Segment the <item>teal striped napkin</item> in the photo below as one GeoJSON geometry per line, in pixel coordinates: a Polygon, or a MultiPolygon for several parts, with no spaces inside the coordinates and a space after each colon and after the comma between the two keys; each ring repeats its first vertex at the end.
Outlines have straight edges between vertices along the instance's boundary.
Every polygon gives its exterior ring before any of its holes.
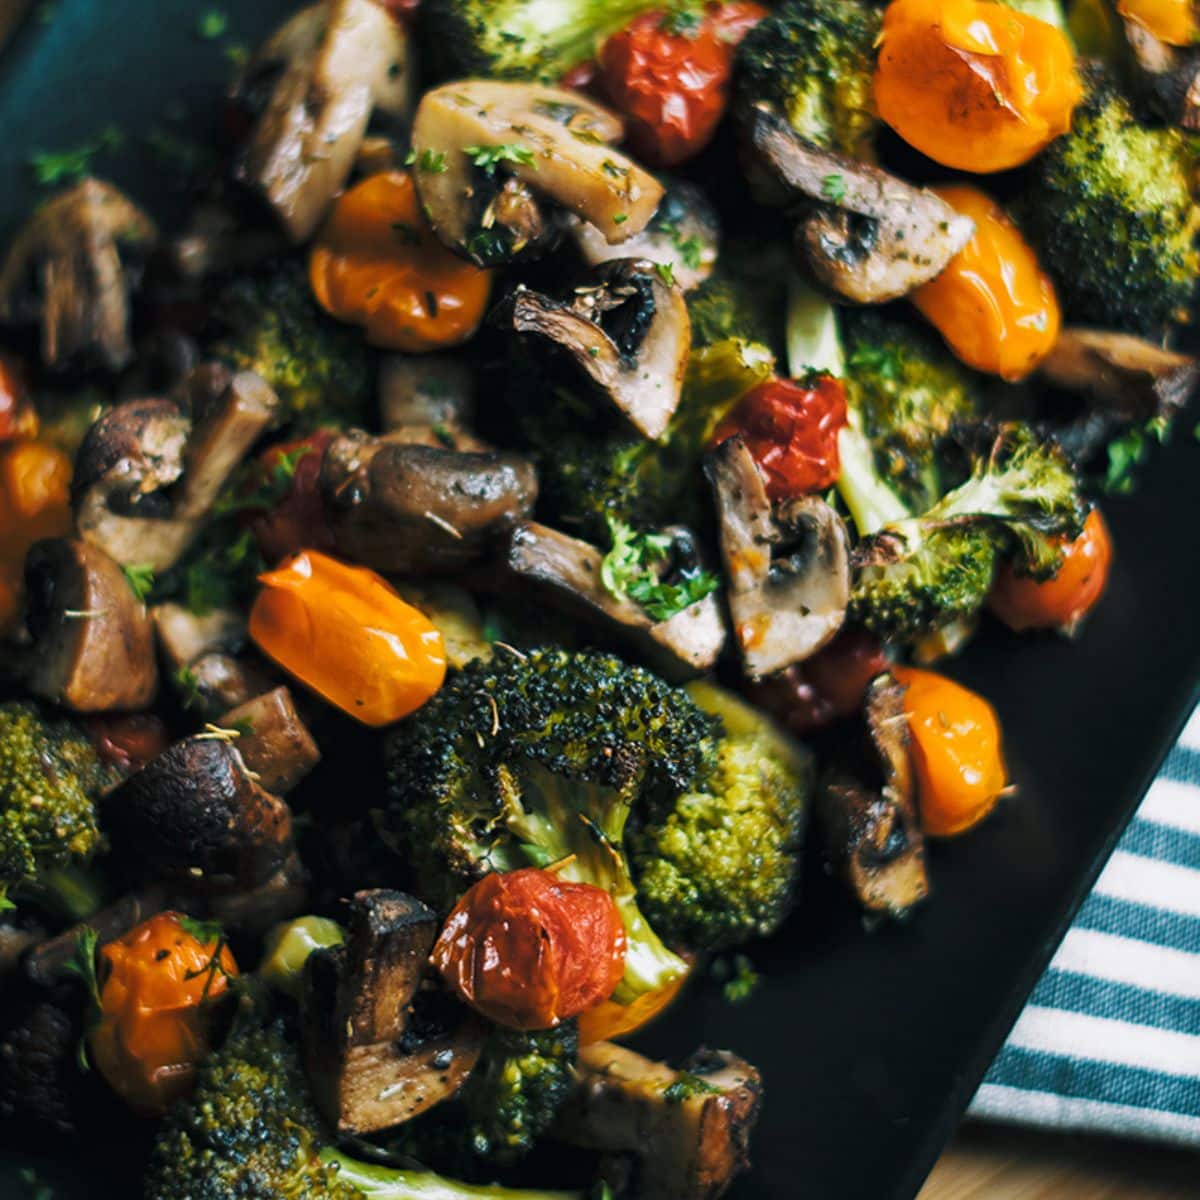
{"type": "Polygon", "coordinates": [[[971,1116],[1078,1131],[1092,1131],[1200,1145],[1200,711],[1198,707],[1114,852],[972,1102],[971,1116]]]}

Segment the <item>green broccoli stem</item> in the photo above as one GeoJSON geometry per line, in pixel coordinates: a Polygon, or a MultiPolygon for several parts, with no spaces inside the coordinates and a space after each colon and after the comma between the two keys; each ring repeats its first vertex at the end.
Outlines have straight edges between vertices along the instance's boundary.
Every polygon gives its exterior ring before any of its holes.
{"type": "Polygon", "coordinates": [[[319,1155],[326,1165],[337,1167],[339,1181],[359,1190],[367,1200],[496,1200],[584,1200],[585,1193],[578,1191],[511,1189],[495,1185],[474,1186],[447,1179],[426,1171],[404,1170],[366,1163],[351,1158],[332,1148],[324,1148],[319,1155]]]}
{"type": "Polygon", "coordinates": [[[73,922],[82,921],[100,909],[107,900],[107,889],[104,882],[94,869],[83,863],[71,862],[41,872],[33,882],[21,885],[18,891],[34,903],[73,922]]]}
{"type": "Polygon", "coordinates": [[[860,537],[865,537],[887,526],[897,524],[910,518],[911,514],[897,495],[878,474],[872,447],[851,412],[851,422],[840,431],[838,443],[840,466],[837,490],[850,512],[860,537]]]}

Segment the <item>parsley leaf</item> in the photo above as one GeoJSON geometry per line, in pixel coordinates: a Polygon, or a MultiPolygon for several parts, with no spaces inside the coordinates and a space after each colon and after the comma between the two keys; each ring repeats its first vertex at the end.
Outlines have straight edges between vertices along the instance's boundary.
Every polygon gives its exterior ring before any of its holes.
{"type": "Polygon", "coordinates": [[[253,511],[261,511],[273,509],[288,494],[300,460],[313,451],[313,445],[303,444],[277,455],[268,471],[261,462],[251,462],[216,502],[212,511],[216,517],[253,511]]]}
{"type": "Polygon", "coordinates": [[[155,582],[155,573],[152,564],[128,564],[122,566],[122,570],[132,591],[137,599],[144,603],[153,590],[155,582]]]}
{"type": "Polygon", "coordinates": [[[1142,425],[1133,425],[1107,444],[1108,463],[1104,483],[1106,493],[1123,495],[1132,492],[1136,483],[1135,474],[1137,469],[1148,457],[1152,441],[1165,442],[1169,433],[1169,424],[1165,418],[1153,418],[1142,425]]]}
{"type": "Polygon", "coordinates": [[[760,982],[760,978],[749,958],[743,954],[735,954],[731,961],[723,957],[717,959],[713,964],[712,971],[713,977],[722,982],[722,991],[725,998],[729,1003],[738,1004],[749,998],[760,982]]]}
{"type": "Polygon", "coordinates": [[[894,349],[863,344],[857,347],[848,360],[849,366],[877,372],[882,379],[894,381],[899,379],[901,366],[898,354],[894,349]]]}
{"type": "Polygon", "coordinates": [[[34,152],[28,161],[39,185],[47,186],[78,181],[91,171],[91,159],[103,151],[119,148],[125,139],[119,128],[110,124],[89,142],[72,149],[55,152],[34,152]]]}
{"type": "Polygon", "coordinates": [[[9,897],[7,893],[7,884],[0,884],[0,913],[15,910],[17,906],[9,897]]]}
{"type": "Polygon", "coordinates": [[[405,160],[405,165],[411,165],[415,163],[419,170],[433,174],[445,173],[448,169],[445,152],[424,149],[418,157],[415,150],[410,151],[405,160]]]}
{"type": "Polygon", "coordinates": [[[496,167],[506,162],[537,167],[533,151],[526,147],[514,143],[495,146],[473,146],[465,147],[463,152],[470,158],[475,165],[489,174],[494,174],[496,167]]]}
{"type": "Polygon", "coordinates": [[[674,275],[674,268],[672,263],[655,263],[655,271],[667,286],[674,286],[676,282],[674,275]]]}
{"type": "Polygon", "coordinates": [[[685,1071],[681,1071],[674,1082],[664,1089],[663,1097],[669,1104],[678,1104],[694,1096],[719,1093],[719,1089],[693,1073],[685,1071]]]}
{"type": "Polygon", "coordinates": [[[833,173],[823,177],[822,184],[822,194],[832,202],[837,203],[845,198],[846,192],[844,179],[841,174],[833,173]]]}
{"type": "Polygon", "coordinates": [[[203,706],[203,699],[200,694],[198,680],[193,670],[185,665],[177,670],[172,678],[181,693],[181,704],[185,711],[203,706]]]}
{"type": "Polygon", "coordinates": [[[99,939],[95,928],[84,925],[77,936],[71,958],[63,964],[62,969],[65,973],[77,976],[83,982],[91,1000],[98,1009],[100,1002],[100,990],[96,965],[96,958],[99,945],[99,939]]]}
{"type": "Polygon", "coordinates": [[[201,14],[197,22],[197,35],[206,40],[216,40],[225,34],[228,28],[229,20],[228,14],[220,10],[210,8],[201,14]]]}
{"type": "Polygon", "coordinates": [[[220,922],[213,920],[206,921],[186,915],[180,915],[179,924],[183,931],[202,945],[223,941],[224,931],[220,922]]]}
{"type": "Polygon", "coordinates": [[[676,583],[662,581],[654,567],[669,560],[672,539],[665,535],[641,533],[610,516],[609,525],[612,546],[602,560],[600,569],[601,581],[606,590],[617,599],[631,599],[655,622],[667,620],[711,594],[719,586],[716,576],[705,571],[687,570],[679,572],[676,583]]]}

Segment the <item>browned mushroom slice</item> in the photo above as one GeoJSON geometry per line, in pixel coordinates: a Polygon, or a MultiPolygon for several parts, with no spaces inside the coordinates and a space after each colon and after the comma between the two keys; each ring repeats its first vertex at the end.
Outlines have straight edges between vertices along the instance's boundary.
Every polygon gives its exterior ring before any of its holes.
{"type": "Polygon", "coordinates": [[[424,94],[412,125],[416,183],[424,210],[439,237],[450,247],[486,266],[508,261],[525,249],[544,224],[535,199],[543,196],[589,222],[608,243],[624,242],[645,228],[663,196],[663,187],[649,174],[609,144],[621,139],[623,126],[615,115],[577,93],[533,84],[472,79],[450,83],[424,94]],[[505,148],[500,162],[480,164],[485,151],[505,148]]]}
{"type": "Polygon", "coordinates": [[[1147,420],[1158,415],[1169,415],[1185,404],[1200,380],[1200,365],[1194,357],[1165,349],[1138,337],[1120,332],[1068,326],[1062,330],[1052,351],[1039,368],[1042,377],[1058,387],[1086,393],[1102,403],[1108,413],[1132,419],[1147,420]]]}
{"type": "Polygon", "coordinates": [[[114,372],[127,365],[132,356],[129,330],[134,255],[143,256],[158,236],[151,220],[113,186],[90,177],[41,205],[11,243],[0,274],[0,321],[11,324],[40,323],[42,359],[49,367],[63,367],[76,360],[93,361],[114,372]]]}
{"type": "Polygon", "coordinates": [[[622,258],[602,265],[575,288],[569,300],[561,301],[521,287],[501,311],[515,332],[553,344],[647,439],[662,436],[679,402],[691,343],[690,318],[679,288],[668,285],[650,261],[622,258]]]}
{"type": "Polygon", "coordinates": [[[252,937],[260,937],[279,922],[289,920],[305,911],[309,902],[309,878],[298,855],[293,849],[277,871],[262,883],[246,889],[204,895],[204,911],[224,927],[252,937]]]}
{"type": "Polygon", "coordinates": [[[756,163],[791,202],[800,201],[801,209],[795,231],[795,248],[799,259],[818,284],[855,303],[878,303],[902,297],[940,273],[952,257],[967,244],[975,224],[929,190],[912,186],[880,169],[815,146],[801,138],[786,121],[767,106],[753,106],[746,118],[745,133],[756,163]],[[837,200],[830,199],[829,179],[838,179],[837,200]]]}
{"type": "Polygon", "coordinates": [[[927,896],[928,888],[924,857],[924,843],[917,815],[902,686],[889,674],[880,675],[868,688],[865,709],[869,753],[853,755],[853,768],[837,762],[825,770],[818,789],[817,808],[830,860],[845,876],[862,908],[868,912],[900,917],[927,896]]]}
{"type": "Polygon", "coordinates": [[[175,673],[183,669],[208,652],[236,652],[246,641],[246,619],[244,613],[231,609],[216,609],[206,615],[199,615],[178,603],[163,603],[150,609],[158,646],[168,668],[175,673]]]}
{"type": "Polygon", "coordinates": [[[153,701],[158,682],[152,627],[146,608],[136,597],[119,565],[97,548],[81,540],[64,538],[41,541],[29,551],[25,566],[26,607],[25,624],[33,642],[26,666],[25,681],[31,693],[79,712],[143,709],[153,701]]]}
{"type": "Polygon", "coordinates": [[[370,0],[326,0],[300,11],[280,27],[250,61],[238,86],[238,97],[248,99],[274,82],[270,94],[235,168],[235,177],[266,199],[293,242],[305,242],[315,231],[353,167],[373,111],[401,120],[410,108],[411,73],[406,34],[383,6],[370,0]]]}
{"type": "Polygon", "coordinates": [[[730,613],[747,675],[756,680],[809,657],[832,639],[844,621],[850,584],[848,536],[843,521],[821,498],[803,497],[772,507],[760,470],[740,436],[728,439],[710,456],[705,469],[715,494],[730,613]]]}
{"type": "Polygon", "coordinates": [[[668,267],[681,290],[687,292],[697,287],[710,276],[717,259],[720,229],[717,215],[701,189],[690,183],[672,182],[650,222],[642,232],[617,245],[610,244],[593,225],[574,217],[568,224],[568,229],[585,262],[591,267],[619,258],[642,258],[668,267]]]}
{"type": "Polygon", "coordinates": [[[144,868],[203,891],[238,890],[264,883],[281,867],[291,850],[291,813],[286,803],[260,786],[241,759],[232,730],[194,735],[174,744],[101,800],[102,819],[120,853],[136,856],[144,868]]]}
{"type": "Polygon", "coordinates": [[[352,902],[347,941],[343,946],[315,951],[306,962],[303,1003],[303,1041],[306,1066],[318,1106],[338,1134],[363,1134],[397,1125],[456,1094],[478,1059],[483,1039],[483,1027],[470,1011],[441,990],[422,987],[428,957],[440,925],[436,914],[416,899],[394,891],[376,890],[357,893],[352,902]]]}
{"type": "Polygon", "coordinates": [[[276,795],[283,796],[293,789],[320,762],[320,752],[311,734],[296,710],[290,691],[283,685],[230,709],[216,720],[218,727],[239,731],[237,748],[245,764],[265,789],[276,795]]]}
{"type": "Polygon", "coordinates": [[[405,356],[395,355],[382,360],[379,375],[379,396],[383,430],[392,440],[462,451],[487,451],[490,447],[470,433],[474,412],[474,376],[469,366],[457,358],[440,355],[405,356]]]}
{"type": "Polygon", "coordinates": [[[217,715],[267,692],[278,683],[278,674],[270,663],[259,657],[241,657],[222,650],[212,650],[201,654],[186,665],[186,673],[179,681],[184,687],[183,703],[193,715],[214,721],[217,715]]]}
{"type": "Polygon", "coordinates": [[[183,280],[191,281],[248,269],[270,257],[284,252],[287,246],[286,238],[276,227],[248,226],[244,217],[229,206],[212,200],[199,203],[192,215],[187,229],[167,245],[167,257],[176,274],[183,280]]]}
{"type": "Polygon", "coordinates": [[[1147,28],[1131,17],[1123,17],[1122,24],[1135,80],[1151,105],[1156,108],[1163,119],[1188,130],[1200,130],[1200,52],[1194,47],[1175,47],[1161,41],[1147,28]]]}
{"type": "MultiPolygon", "coordinates": [[[[662,673],[674,679],[688,678],[714,668],[727,636],[717,596],[710,595],[664,621],[654,622],[634,600],[612,596],[602,582],[600,568],[604,553],[588,543],[534,522],[524,522],[512,529],[503,566],[521,595],[530,587],[548,603],[602,630],[605,634],[642,654],[662,673]]],[[[700,568],[694,541],[687,530],[676,530],[674,571],[700,568]]]]}
{"type": "Polygon", "coordinates": [[[336,548],[352,560],[388,574],[457,569],[479,558],[492,537],[531,512],[537,493],[535,470],[524,458],[508,453],[466,453],[396,442],[353,431],[332,441],[322,463],[320,483],[336,548]]]}
{"type": "Polygon", "coordinates": [[[579,1082],[561,1109],[552,1134],[570,1144],[615,1155],[627,1155],[635,1161],[627,1192],[641,1200],[714,1200],[725,1192],[736,1174],[748,1165],[748,1144],[760,1107],[762,1088],[758,1069],[729,1052],[700,1050],[679,1071],[610,1042],[597,1042],[580,1048],[578,1066],[579,1082]]]}

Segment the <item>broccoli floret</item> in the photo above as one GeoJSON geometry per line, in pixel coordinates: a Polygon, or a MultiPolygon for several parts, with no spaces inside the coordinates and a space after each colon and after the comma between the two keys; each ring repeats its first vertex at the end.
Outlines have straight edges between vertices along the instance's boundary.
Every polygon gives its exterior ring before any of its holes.
{"type": "Polygon", "coordinates": [[[473,1197],[519,1200],[570,1200],[567,1193],[528,1192],[460,1184],[423,1170],[398,1170],[357,1161],[327,1146],[298,1053],[278,1023],[265,1029],[249,1025],[235,1031],[224,1047],[201,1066],[193,1095],[175,1108],[159,1131],[145,1179],[145,1200],[356,1200],[414,1200],[435,1195],[440,1200],[469,1200],[473,1197]]]}
{"type": "Polygon", "coordinates": [[[90,915],[99,899],[85,866],[102,841],[94,802],[101,789],[116,777],[102,762],[89,738],[70,720],[50,718],[39,706],[25,702],[0,703],[0,898],[8,891],[57,907],[73,919],[90,915]]]}
{"type": "Polygon", "coordinates": [[[948,351],[939,337],[925,326],[864,310],[852,310],[845,315],[842,324],[848,370],[845,378],[848,402],[857,414],[859,425],[873,447],[879,471],[914,513],[930,507],[959,479],[947,477],[947,465],[940,451],[953,426],[972,423],[980,416],[981,400],[975,376],[948,351]]]}
{"type": "Polygon", "coordinates": [[[216,307],[225,332],[211,347],[211,353],[237,369],[254,370],[274,388],[284,406],[286,422],[300,432],[327,424],[341,426],[366,423],[374,401],[374,381],[371,355],[357,330],[334,321],[322,312],[312,296],[303,264],[293,258],[267,265],[255,273],[241,277],[223,291],[216,307]]]}
{"type": "Polygon", "coordinates": [[[789,232],[775,229],[773,215],[763,212],[755,225],[773,222],[754,239],[737,238],[723,244],[717,264],[709,278],[686,296],[692,328],[692,345],[697,348],[712,345],[728,338],[764,345],[780,358],[785,348],[785,320],[788,298],[788,273],[780,267],[790,261],[788,246],[789,232]]]}
{"type": "Polygon", "coordinates": [[[661,0],[427,0],[421,7],[421,27],[428,57],[438,78],[459,78],[475,76],[557,83],[569,69],[594,57],[601,42],[644,12],[663,7],[661,0]]]}
{"type": "Polygon", "coordinates": [[[616,993],[621,1000],[664,986],[684,970],[681,960],[665,948],[638,908],[624,848],[625,825],[632,806],[667,802],[712,773],[719,723],[699,709],[685,692],[609,654],[541,649],[526,655],[498,654],[490,663],[472,662],[391,736],[389,750],[390,802],[384,826],[415,873],[419,893],[429,902],[448,908],[460,892],[487,872],[563,861],[561,877],[605,887],[615,898],[628,934],[624,978],[616,993]]]}
{"type": "Polygon", "coordinates": [[[735,63],[741,103],[771,102],[797,132],[812,144],[862,159],[873,158],[872,139],[877,123],[872,94],[874,47],[881,25],[881,7],[863,0],[788,0],[751,30],[738,49],[735,63]]]}
{"type": "Polygon", "coordinates": [[[1195,238],[1200,224],[1190,191],[1195,158],[1186,134],[1175,128],[1149,128],[1138,123],[1128,103],[1098,67],[1087,75],[1088,95],[1075,114],[1071,131],[1051,144],[1033,163],[1031,180],[1023,190],[1017,214],[1054,281],[1068,320],[1158,337],[1173,320],[1185,319],[1200,267],[1195,238]]]}
{"type": "Polygon", "coordinates": [[[700,495],[699,464],[704,447],[722,418],[750,389],[771,376],[774,359],[763,346],[728,340],[692,352],[680,404],[663,439],[654,443],[617,424],[614,418],[589,399],[564,388],[547,389],[527,366],[518,361],[511,377],[513,423],[521,446],[533,456],[539,471],[540,507],[546,519],[598,544],[607,544],[610,518],[637,529],[652,529],[675,523],[695,523],[700,495]]]}
{"type": "Polygon", "coordinates": [[[765,716],[710,683],[690,685],[688,692],[702,708],[723,718],[727,734],[719,742],[715,769],[701,786],[653,809],[631,839],[631,857],[638,882],[639,903],[650,920],[669,940],[696,949],[720,949],[775,932],[789,912],[800,865],[800,849],[811,779],[811,763],[807,753],[777,730],[765,716]]]}
{"type": "Polygon", "coordinates": [[[987,452],[978,456],[969,479],[919,516],[906,515],[902,504],[873,471],[869,451],[856,444],[857,430],[847,430],[839,443],[843,453],[839,488],[864,536],[855,551],[858,570],[851,597],[850,616],[885,638],[908,641],[974,615],[984,604],[1000,557],[1010,556],[1020,572],[1039,578],[1052,578],[1061,563],[1060,538],[1078,536],[1085,514],[1074,474],[1060,449],[1021,424],[1003,426],[987,452]]]}
{"type": "Polygon", "coordinates": [[[422,1162],[469,1178],[489,1177],[497,1167],[510,1166],[526,1156],[540,1136],[548,1129],[573,1085],[578,1046],[577,1023],[569,1021],[549,1030],[521,1031],[496,1028],[489,1036],[478,1062],[458,1095],[403,1127],[396,1149],[422,1162]]]}

